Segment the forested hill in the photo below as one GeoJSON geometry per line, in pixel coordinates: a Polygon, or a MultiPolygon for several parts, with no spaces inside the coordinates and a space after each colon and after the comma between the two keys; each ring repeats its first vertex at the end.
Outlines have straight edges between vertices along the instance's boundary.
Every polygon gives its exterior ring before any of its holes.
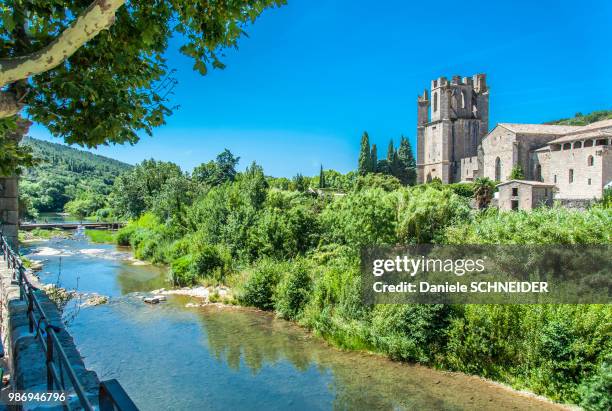
{"type": "Polygon", "coordinates": [[[132,166],[113,159],[62,145],[25,137],[22,144],[31,146],[35,157],[40,160],[40,164],[27,170],[23,175],[20,184],[20,189],[22,196],[38,212],[63,211],[66,203],[86,193],[102,196],[108,195],[116,177],[132,168],[132,166]]]}
{"type": "Polygon", "coordinates": [[[581,113],[576,113],[574,117],[570,118],[555,120],[545,124],[560,125],[581,126],[603,120],[612,119],[612,110],[602,110],[600,111],[595,111],[591,113],[585,115],[581,113]]]}

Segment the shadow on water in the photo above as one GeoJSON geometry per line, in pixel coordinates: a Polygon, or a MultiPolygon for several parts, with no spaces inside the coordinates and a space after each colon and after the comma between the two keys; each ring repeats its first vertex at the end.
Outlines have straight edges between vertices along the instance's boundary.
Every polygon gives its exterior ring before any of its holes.
{"type": "Polygon", "coordinates": [[[302,410],[325,409],[352,410],[380,410],[547,409],[555,406],[510,391],[494,384],[467,376],[440,372],[421,367],[391,362],[381,357],[362,353],[338,351],[291,323],[277,319],[268,313],[228,307],[185,308],[188,297],[173,296],[165,303],[154,306],[144,304],[136,291],[150,290],[164,286],[165,271],[152,266],[134,265],[123,250],[107,245],[92,245],[82,238],[31,245],[33,259],[45,260],[42,281],[54,282],[53,271],[62,255],[62,284],[68,286],[78,281],[81,290],[93,291],[113,297],[109,304],[83,309],[69,328],[88,366],[103,378],[118,378],[141,410],[302,410]]]}

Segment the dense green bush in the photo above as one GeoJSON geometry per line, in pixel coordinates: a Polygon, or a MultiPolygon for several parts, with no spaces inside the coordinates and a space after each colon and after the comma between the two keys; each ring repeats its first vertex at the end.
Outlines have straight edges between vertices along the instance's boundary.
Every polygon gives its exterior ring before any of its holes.
{"type": "Polygon", "coordinates": [[[193,263],[194,259],[192,254],[187,254],[173,260],[171,264],[171,274],[174,284],[179,285],[188,285],[193,284],[198,280],[193,269],[193,263]]]}
{"type": "Polygon", "coordinates": [[[441,355],[446,345],[446,332],[453,314],[452,308],[447,305],[407,305],[393,304],[391,305],[377,305],[374,309],[372,315],[372,338],[376,347],[381,351],[386,353],[393,359],[425,363],[432,363],[436,355],[441,355]]]}
{"type": "Polygon", "coordinates": [[[419,188],[400,191],[399,213],[397,229],[397,236],[401,243],[423,244],[438,240],[442,235],[445,228],[455,222],[468,219],[470,212],[466,200],[461,198],[449,190],[440,190],[430,187],[423,189],[419,188]]]}
{"type": "Polygon", "coordinates": [[[289,264],[285,262],[279,262],[267,258],[259,261],[254,267],[243,287],[242,293],[238,296],[238,300],[244,305],[256,307],[265,310],[270,310],[274,308],[274,296],[276,288],[282,278],[289,268],[289,264]]]}
{"type": "Polygon", "coordinates": [[[461,197],[468,199],[474,198],[474,183],[467,183],[455,183],[446,185],[445,187],[461,197]]]}
{"type": "Polygon", "coordinates": [[[612,210],[598,207],[594,207],[586,211],[572,210],[560,207],[552,208],[539,208],[530,212],[501,212],[495,209],[491,209],[479,214],[474,222],[466,221],[460,221],[445,230],[444,241],[453,244],[610,244],[612,240],[612,210]]]}
{"type": "Polygon", "coordinates": [[[354,189],[358,191],[369,189],[377,188],[389,192],[397,190],[403,186],[400,180],[393,176],[385,174],[377,173],[370,173],[366,175],[358,177],[355,184],[354,189]]]}
{"type": "Polygon", "coordinates": [[[358,248],[363,246],[379,244],[395,244],[396,240],[395,232],[396,220],[397,196],[393,193],[388,193],[379,188],[350,193],[334,201],[325,208],[321,214],[320,219],[323,229],[323,235],[326,242],[343,244],[358,248]]]}
{"type": "Polygon", "coordinates": [[[302,260],[297,260],[290,263],[291,267],[286,274],[281,280],[276,290],[275,309],[281,317],[294,320],[300,317],[303,309],[311,297],[312,287],[312,279],[309,272],[309,267],[302,260]]]}
{"type": "Polygon", "coordinates": [[[608,355],[601,363],[594,375],[583,382],[579,388],[581,401],[580,404],[587,410],[612,410],[612,355],[608,355]]]}

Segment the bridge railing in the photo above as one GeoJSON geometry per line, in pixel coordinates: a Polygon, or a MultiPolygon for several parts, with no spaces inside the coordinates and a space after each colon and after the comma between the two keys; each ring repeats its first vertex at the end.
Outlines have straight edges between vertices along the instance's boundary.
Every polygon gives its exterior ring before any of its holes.
{"type": "MultiPolygon", "coordinates": [[[[12,278],[19,286],[21,300],[25,300],[27,304],[27,315],[29,322],[29,333],[35,333],[41,344],[46,357],[47,377],[47,388],[50,392],[55,389],[67,391],[66,376],[68,377],[68,381],[77,397],[81,408],[88,411],[96,410],[92,404],[69,361],[67,356],[57,335],[63,328],[62,324],[52,324],[48,318],[39,299],[36,295],[37,288],[31,284],[27,276],[25,267],[17,254],[12,250],[3,234],[0,231],[0,247],[3,257],[12,273],[12,278]]],[[[100,382],[98,403],[100,411],[138,411],[138,409],[118,381],[114,379],[100,382]]],[[[64,403],[65,409],[70,409],[69,397],[65,397],[64,403]]]]}

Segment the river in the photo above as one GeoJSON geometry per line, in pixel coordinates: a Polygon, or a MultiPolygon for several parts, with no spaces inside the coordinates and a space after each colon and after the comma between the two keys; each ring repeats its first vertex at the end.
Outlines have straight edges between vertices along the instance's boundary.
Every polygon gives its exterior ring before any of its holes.
{"type": "Polygon", "coordinates": [[[148,291],[166,286],[164,269],[148,265],[140,265],[132,259],[129,250],[110,245],[91,244],[84,236],[78,234],[71,238],[29,243],[21,249],[30,259],[44,262],[40,277],[43,283],[59,283],[62,287],[110,296],[109,304],[77,309],[78,302],[73,302],[65,311],[68,326],[88,368],[95,370],[102,379],[117,378],[141,410],[379,410],[462,410],[559,409],[555,405],[478,378],[393,362],[377,355],[337,350],[293,324],[255,310],[210,306],[202,308],[186,308],[189,297],[169,296],[168,301],[157,305],[144,304],[141,298],[148,291]]]}

